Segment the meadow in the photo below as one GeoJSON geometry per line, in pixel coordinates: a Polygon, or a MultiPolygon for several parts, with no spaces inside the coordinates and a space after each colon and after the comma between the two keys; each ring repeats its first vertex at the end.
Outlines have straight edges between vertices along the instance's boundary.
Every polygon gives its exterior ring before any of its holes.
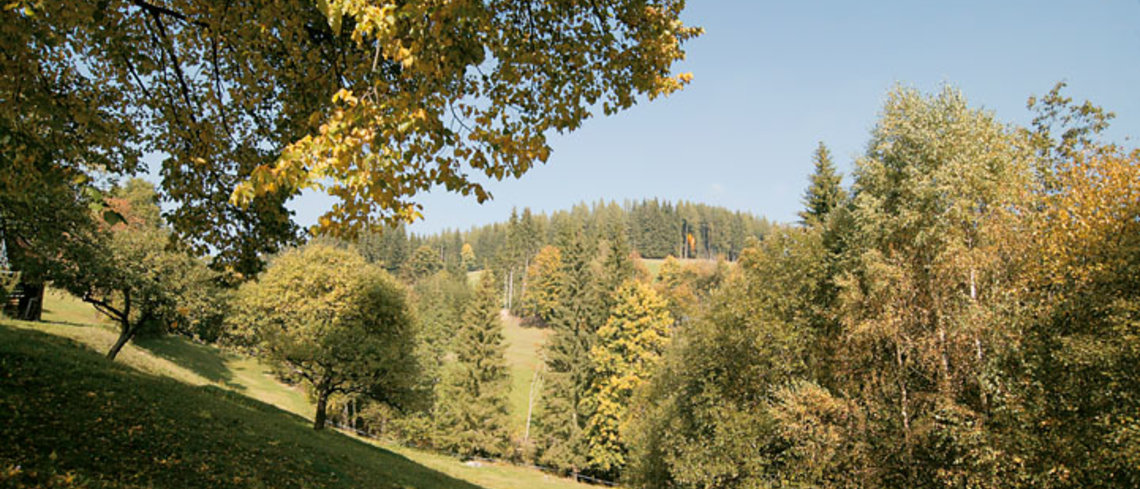
{"type": "MultiPolygon", "coordinates": [[[[330,430],[315,432],[310,428],[313,406],[303,391],[275,380],[268,367],[255,359],[174,336],[141,339],[127,346],[114,364],[102,356],[117,334],[87,305],[57,290],[46,295],[44,322],[0,320],[0,426],[0,487],[327,487],[474,488],[496,489],[582,487],[578,483],[533,469],[494,462],[467,463],[456,458],[330,430]]],[[[512,374],[533,371],[543,331],[519,327],[517,321],[506,321],[512,374]]],[[[512,420],[525,421],[525,393],[512,395],[512,420]]],[[[529,389],[529,377],[521,382],[529,389]]]]}

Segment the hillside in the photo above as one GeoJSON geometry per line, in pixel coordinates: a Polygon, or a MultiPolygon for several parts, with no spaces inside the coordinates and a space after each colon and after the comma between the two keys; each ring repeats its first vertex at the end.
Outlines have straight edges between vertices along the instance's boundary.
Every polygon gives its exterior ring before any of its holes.
{"type": "Polygon", "coordinates": [[[380,446],[333,431],[315,432],[308,425],[311,408],[303,393],[276,382],[259,362],[174,337],[148,340],[126,347],[118,363],[108,363],[100,353],[115,333],[99,323],[84,304],[55,293],[48,297],[45,323],[0,321],[0,483],[0,487],[326,487],[484,488],[489,489],[582,487],[573,482],[529,469],[500,464],[466,465],[450,457],[390,445],[380,446]]]}
{"type": "Polygon", "coordinates": [[[532,383],[540,363],[540,350],[550,332],[549,329],[522,326],[518,318],[502,311],[503,332],[507,345],[505,355],[511,377],[511,389],[509,399],[511,430],[514,438],[521,439],[525,436],[527,414],[532,383]]]}

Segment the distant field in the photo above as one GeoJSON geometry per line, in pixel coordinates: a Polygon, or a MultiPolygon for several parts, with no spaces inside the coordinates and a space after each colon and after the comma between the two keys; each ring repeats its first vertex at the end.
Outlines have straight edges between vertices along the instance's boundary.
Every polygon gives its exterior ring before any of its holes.
{"type": "Polygon", "coordinates": [[[482,270],[473,271],[467,272],[467,281],[469,285],[473,287],[477,285],[482,276],[482,274],[485,272],[482,270]]]}
{"type": "MultiPolygon", "coordinates": [[[[656,278],[659,275],[661,266],[664,263],[665,259],[654,259],[642,258],[641,262],[649,271],[652,277],[656,278]]],[[[715,265],[716,260],[700,259],[678,259],[684,265],[696,264],[701,265],[715,265]]]]}
{"type": "Polygon", "coordinates": [[[550,332],[549,329],[521,326],[519,319],[503,311],[502,316],[504,328],[504,334],[507,344],[506,359],[510,369],[511,379],[511,389],[509,401],[512,433],[515,438],[522,439],[525,431],[529,394],[536,370],[540,364],[540,350],[550,332]]]}
{"type": "MultiPolygon", "coordinates": [[[[93,308],[64,293],[51,291],[45,299],[45,323],[0,320],[0,370],[10,375],[0,377],[0,442],[9,449],[0,448],[0,487],[10,486],[3,469],[18,459],[23,467],[39,467],[38,478],[55,470],[61,481],[70,475],[76,487],[300,487],[271,478],[291,475],[304,487],[365,487],[505,489],[568,489],[586,486],[539,471],[506,464],[467,465],[451,457],[373,440],[363,440],[382,449],[369,449],[341,434],[312,432],[308,425],[314,409],[302,390],[275,381],[267,367],[256,360],[177,337],[146,339],[128,344],[113,365],[100,357],[118,334],[110,324],[102,323],[93,308]],[[135,459],[114,451],[142,449],[168,458],[140,462],[136,469],[123,469],[129,482],[91,462],[75,462],[85,457],[135,459]],[[89,392],[103,392],[114,392],[116,415],[101,418],[123,424],[94,424],[82,414],[91,410],[85,403],[89,392]],[[25,375],[41,385],[61,385],[42,400],[53,404],[38,406],[25,385],[8,385],[13,375],[25,375]],[[53,412],[53,422],[30,427],[30,418],[6,418],[18,402],[20,412],[53,412]],[[230,458],[206,454],[180,454],[184,450],[201,451],[205,446],[221,454],[240,453],[230,458]],[[31,373],[18,373],[12,366],[13,357],[19,365],[36,364],[31,373]],[[153,423],[165,439],[151,439],[143,435],[153,423]],[[71,442],[93,437],[111,444],[94,446],[71,442]],[[161,461],[184,464],[165,474],[161,461]],[[292,464],[282,472],[275,465],[292,464]]],[[[527,392],[547,330],[522,327],[509,315],[503,323],[512,378],[511,408],[512,432],[520,439],[525,424],[527,392]]]]}

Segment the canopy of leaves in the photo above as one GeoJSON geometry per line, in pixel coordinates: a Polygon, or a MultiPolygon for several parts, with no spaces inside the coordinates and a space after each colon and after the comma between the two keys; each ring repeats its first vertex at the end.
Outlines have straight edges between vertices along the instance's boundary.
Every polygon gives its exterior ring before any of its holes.
{"type": "Polygon", "coordinates": [[[5,225],[29,236],[40,231],[34,210],[64,211],[77,193],[64,191],[91,178],[135,173],[142,152],[160,154],[163,196],[177,204],[167,215],[180,237],[201,252],[214,250],[214,266],[248,277],[262,269],[260,257],[296,240],[297,231],[283,202],[303,189],[317,187],[340,199],[318,225],[324,232],[354,234],[381,221],[411,220],[420,215],[414,196],[436,185],[483,201],[491,196],[472,174],[497,179],[520,176],[549,155],[548,132],[576,130],[597,108],[608,115],[682,87],[692,76],[670,74],[673,64],[683,58],[682,43],[700,33],[678,21],[684,1],[666,0],[597,3],[513,1],[436,1],[389,2],[350,0],[110,0],[78,4],[17,0],[0,8],[0,39],[8,54],[0,63],[0,100],[5,110],[0,125],[0,152],[5,159],[0,180],[5,225]],[[20,193],[25,188],[52,189],[33,200],[20,193]]]}
{"type": "Polygon", "coordinates": [[[318,397],[318,422],[323,416],[321,401],[332,393],[359,393],[396,406],[409,401],[418,382],[419,368],[414,355],[415,341],[404,289],[384,271],[368,264],[355,252],[319,243],[286,252],[273,260],[267,271],[256,281],[245,284],[239,291],[231,324],[255,343],[266,357],[281,364],[308,383],[318,397]]]}
{"type": "Polygon", "coordinates": [[[389,220],[417,218],[419,211],[411,196],[436,185],[485,201],[490,195],[468,172],[476,172],[490,178],[518,177],[549,156],[546,132],[575,130],[598,104],[606,115],[631,107],[641,94],[652,98],[678,90],[692,75],[670,75],[671,64],[683,58],[681,43],[699,34],[699,29],[682,26],[678,18],[684,2],[673,0],[602,3],[507,1],[419,1],[394,4],[333,0],[321,4],[328,25],[319,27],[344,62],[330,109],[316,117],[321,127],[288,145],[275,165],[262,165],[235,194],[235,201],[247,201],[257,194],[279,188],[294,189],[317,186],[342,200],[321,220],[324,228],[343,221],[349,231],[376,213],[389,220]]]}
{"type": "Polygon", "coordinates": [[[119,324],[124,342],[147,328],[153,333],[173,332],[210,340],[217,338],[224,310],[223,299],[216,283],[218,277],[204,263],[185,251],[171,246],[169,230],[162,223],[158,213],[157,196],[152,184],[136,179],[114,191],[108,201],[116,216],[123,216],[113,224],[96,217],[99,226],[88,233],[74,232],[62,255],[53,260],[52,275],[56,283],[94,306],[119,324]]]}
{"type": "Polygon", "coordinates": [[[598,340],[589,353],[595,370],[594,386],[590,393],[595,411],[585,428],[586,448],[592,469],[604,474],[619,474],[626,464],[627,450],[624,438],[629,408],[635,391],[648,381],[667,345],[673,321],[669,314],[666,301],[645,283],[629,280],[614,292],[615,304],[609,319],[598,331],[598,340]]]}

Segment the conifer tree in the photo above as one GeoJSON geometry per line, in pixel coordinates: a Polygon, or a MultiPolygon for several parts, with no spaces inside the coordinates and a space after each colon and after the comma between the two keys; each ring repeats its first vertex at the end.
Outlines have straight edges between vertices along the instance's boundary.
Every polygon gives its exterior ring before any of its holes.
{"type": "Polygon", "coordinates": [[[434,391],[439,387],[444,373],[447,353],[453,350],[456,336],[472,294],[471,288],[467,284],[465,276],[456,276],[447,272],[438,272],[417,282],[412,290],[417,332],[417,355],[420,359],[424,374],[425,390],[434,391]]]}
{"type": "Polygon", "coordinates": [[[504,355],[505,347],[499,312],[496,282],[493,274],[489,271],[483,274],[474,297],[466,309],[455,343],[456,362],[450,371],[441,394],[439,409],[440,431],[440,444],[445,448],[467,456],[496,456],[504,453],[507,441],[507,399],[509,388],[509,376],[504,355]]]}
{"type": "Polygon", "coordinates": [[[592,381],[592,368],[589,353],[595,342],[596,328],[601,321],[596,279],[591,264],[591,258],[582,232],[571,232],[562,237],[564,250],[562,271],[563,277],[559,303],[551,321],[553,332],[544,349],[546,371],[541,408],[537,422],[539,436],[537,446],[541,452],[540,459],[543,463],[576,472],[586,466],[585,453],[582,432],[591,413],[585,398],[592,381]]]}
{"type": "Polygon", "coordinates": [[[599,283],[600,298],[604,309],[602,313],[608,316],[616,304],[616,299],[615,295],[622,284],[635,277],[636,269],[630,256],[631,251],[624,233],[616,233],[608,239],[602,252],[601,257],[599,283]]]}
{"type": "Polygon", "coordinates": [[[597,472],[611,476],[620,472],[626,463],[627,451],[623,437],[626,413],[635,390],[649,378],[668,343],[669,329],[673,322],[668,311],[668,303],[647,284],[629,280],[616,291],[614,308],[606,323],[597,331],[598,340],[589,353],[595,369],[594,386],[590,393],[595,412],[585,427],[586,446],[590,467],[597,472]]]}
{"type": "Polygon", "coordinates": [[[810,185],[806,191],[803,200],[805,209],[798,214],[803,224],[807,226],[812,226],[822,223],[830,212],[837,207],[846,197],[845,191],[840,187],[841,174],[837,173],[831,158],[831,153],[824,143],[820,142],[813,156],[814,170],[813,174],[809,177],[810,185]]]}

